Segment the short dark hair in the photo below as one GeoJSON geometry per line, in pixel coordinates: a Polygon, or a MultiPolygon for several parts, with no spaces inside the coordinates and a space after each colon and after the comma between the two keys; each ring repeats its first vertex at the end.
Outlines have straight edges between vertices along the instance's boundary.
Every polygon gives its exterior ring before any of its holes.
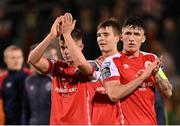
{"type": "Polygon", "coordinates": [[[100,23],[99,24],[97,28],[98,31],[100,28],[104,28],[112,26],[111,27],[114,29],[112,30],[118,34],[121,32],[121,24],[120,23],[116,18],[112,17],[112,18],[107,19],[100,23]]]}
{"type": "MultiPolygon", "coordinates": [[[[82,40],[82,35],[81,31],[77,28],[74,28],[72,32],[71,31],[71,35],[73,39],[74,40],[78,40],[76,41],[81,40],[82,40]]],[[[60,37],[60,40],[64,41],[64,38],[62,34],[60,37]]]]}
{"type": "Polygon", "coordinates": [[[132,26],[130,27],[134,28],[138,27],[143,29],[145,33],[146,29],[146,28],[142,19],[138,17],[134,16],[131,16],[127,18],[124,22],[122,26],[123,27],[132,26]]]}

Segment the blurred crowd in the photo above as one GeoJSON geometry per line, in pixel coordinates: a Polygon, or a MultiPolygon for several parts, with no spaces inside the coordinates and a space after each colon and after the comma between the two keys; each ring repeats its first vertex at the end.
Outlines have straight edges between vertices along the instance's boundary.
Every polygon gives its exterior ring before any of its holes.
{"type": "MultiPolygon", "coordinates": [[[[8,67],[8,62],[5,62],[3,57],[4,50],[11,45],[18,45],[22,50],[24,57],[24,64],[22,61],[22,68],[28,68],[30,72],[26,77],[34,76],[32,66],[28,66],[26,62],[31,46],[36,43],[41,41],[48,33],[56,17],[65,13],[66,12],[70,12],[77,21],[76,26],[77,27],[82,30],[84,42],[85,42],[85,48],[83,52],[87,59],[96,59],[100,54],[100,52],[96,40],[96,27],[99,22],[110,17],[116,17],[121,22],[128,16],[134,15],[139,16],[145,21],[146,25],[147,35],[146,33],[147,38],[142,50],[153,52],[159,56],[163,55],[163,68],[168,77],[173,85],[173,96],[168,100],[163,102],[166,104],[164,108],[166,121],[169,124],[180,124],[180,98],[179,100],[180,92],[177,90],[180,90],[180,58],[178,58],[178,54],[180,54],[180,44],[178,41],[180,38],[180,9],[178,9],[178,0],[25,0],[0,0],[0,70],[0,76],[4,76],[5,73],[8,67]]],[[[51,48],[47,54],[50,57],[60,58],[61,57],[58,46],[55,43],[51,48]]],[[[24,109],[28,107],[29,101],[23,102],[23,114],[24,113],[28,113],[29,109],[24,109]]],[[[117,49],[122,50],[122,45],[120,41],[117,49]]],[[[30,83],[30,79],[24,78],[25,83],[30,83]]],[[[33,90],[34,88],[31,84],[27,90],[33,90]]],[[[32,122],[37,120],[31,118],[31,124],[39,124],[32,122]]],[[[0,120],[3,120],[2,110],[0,120]]],[[[47,81],[46,89],[49,89],[47,81]]],[[[27,118],[27,114],[24,114],[24,118],[27,118]]],[[[0,102],[1,106],[4,104],[0,102]]],[[[30,97],[26,99],[32,99],[30,97]]]]}

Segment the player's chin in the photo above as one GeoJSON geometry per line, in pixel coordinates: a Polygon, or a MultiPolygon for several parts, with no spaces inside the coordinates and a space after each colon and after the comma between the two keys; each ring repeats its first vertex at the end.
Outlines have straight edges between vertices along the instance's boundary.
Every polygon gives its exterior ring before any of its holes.
{"type": "Polygon", "coordinates": [[[66,62],[71,64],[72,62],[73,64],[73,60],[69,59],[67,59],[66,62]]]}
{"type": "Polygon", "coordinates": [[[132,47],[127,49],[129,53],[130,52],[133,53],[137,51],[137,49],[132,47]]]}
{"type": "Polygon", "coordinates": [[[65,62],[69,62],[69,59],[68,59],[64,57],[65,58],[63,58],[65,62]]]}
{"type": "Polygon", "coordinates": [[[101,52],[107,52],[109,50],[107,48],[103,47],[104,48],[100,48],[101,52]]]}
{"type": "Polygon", "coordinates": [[[105,50],[102,48],[100,48],[100,51],[103,52],[105,50]]]}

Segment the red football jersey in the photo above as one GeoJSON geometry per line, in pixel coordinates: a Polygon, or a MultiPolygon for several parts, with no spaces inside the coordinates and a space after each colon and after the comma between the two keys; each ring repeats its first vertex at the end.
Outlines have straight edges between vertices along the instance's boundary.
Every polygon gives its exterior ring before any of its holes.
{"type": "Polygon", "coordinates": [[[69,124],[73,125],[74,124],[91,124],[91,111],[92,107],[91,104],[91,100],[95,92],[96,87],[95,89],[96,83],[95,85],[91,85],[91,84],[87,77],[80,72],[76,67],[72,66],[68,66],[65,62],[61,61],[54,62],[52,59],[49,63],[49,69],[47,72],[48,74],[51,70],[52,76],[52,97],[51,102],[52,100],[51,109],[51,114],[50,123],[51,125],[56,124],[61,124],[65,125],[69,124]]]}
{"type": "Polygon", "coordinates": [[[104,88],[105,87],[99,86],[97,89],[92,101],[92,124],[95,125],[118,125],[122,124],[122,117],[121,119],[122,112],[120,104],[120,102],[118,102],[116,103],[111,101],[108,96],[104,88]]]}
{"type": "MultiPolygon", "coordinates": [[[[156,125],[157,123],[154,103],[155,105],[155,81],[152,75],[142,83],[142,87],[137,88],[133,93],[126,97],[120,100],[123,114],[123,121],[125,125],[132,124],[147,124],[156,125]]],[[[120,80],[121,84],[126,84],[131,81],[135,79],[142,74],[143,71],[150,63],[154,61],[156,57],[154,54],[150,53],[140,52],[139,57],[135,58],[130,58],[123,53],[119,53],[113,56],[111,56],[105,59],[102,66],[102,78],[103,82],[106,82],[112,80],[120,80]]]]}
{"type": "MultiPolygon", "coordinates": [[[[111,101],[108,96],[105,90],[105,89],[102,85],[100,81],[98,81],[99,85],[96,89],[96,92],[93,98],[92,103],[92,124],[95,125],[106,125],[121,124],[122,122],[121,116],[121,112],[120,103],[116,103],[111,101]]],[[[100,57],[93,63],[97,64],[93,66],[95,66],[96,70],[95,72],[101,71],[100,70],[101,69],[97,67],[102,65],[101,64],[101,63],[104,59],[101,57],[100,57]],[[98,68],[99,70],[97,70],[98,68]]],[[[100,74],[95,74],[98,75],[100,74]]],[[[96,77],[98,77],[97,75],[96,77]]]]}

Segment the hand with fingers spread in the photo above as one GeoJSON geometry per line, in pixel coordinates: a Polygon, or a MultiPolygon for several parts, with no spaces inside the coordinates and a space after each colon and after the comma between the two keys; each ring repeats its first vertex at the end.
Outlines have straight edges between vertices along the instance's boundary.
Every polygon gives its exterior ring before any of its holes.
{"type": "Polygon", "coordinates": [[[156,68],[154,69],[152,73],[154,77],[158,72],[160,67],[161,67],[162,63],[162,58],[164,57],[160,56],[162,57],[158,58],[160,62],[158,63],[156,68]]]}
{"type": "Polygon", "coordinates": [[[49,35],[53,38],[55,38],[61,35],[62,33],[62,24],[63,16],[59,16],[61,17],[57,17],[51,28],[49,35]]]}
{"type": "Polygon", "coordinates": [[[159,59],[160,61],[158,65],[153,71],[153,75],[156,82],[156,87],[157,85],[158,90],[162,96],[163,96],[167,98],[169,98],[172,94],[172,85],[169,81],[167,77],[163,71],[161,67],[162,59],[162,55],[159,59]]]}
{"type": "Polygon", "coordinates": [[[74,29],[76,20],[73,20],[73,18],[71,14],[70,13],[66,13],[63,18],[62,23],[62,30],[63,34],[71,34],[71,33],[73,30],[74,29]]]}

